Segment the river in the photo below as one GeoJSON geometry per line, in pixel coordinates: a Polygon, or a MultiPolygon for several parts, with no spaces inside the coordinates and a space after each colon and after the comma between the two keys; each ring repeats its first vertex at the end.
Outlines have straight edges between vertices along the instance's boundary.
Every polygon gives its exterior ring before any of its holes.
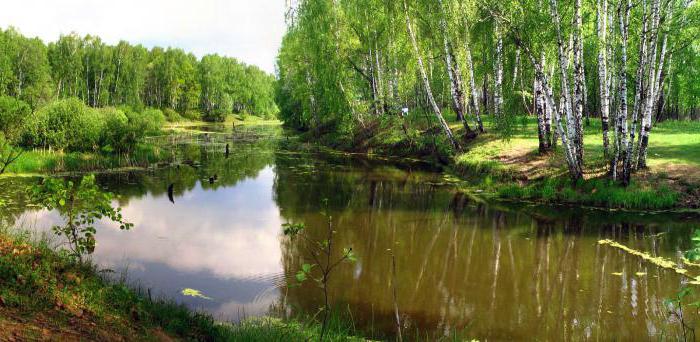
{"type": "MultiPolygon", "coordinates": [[[[680,262],[681,251],[687,248],[693,229],[700,227],[698,219],[684,215],[643,214],[529,205],[512,205],[485,200],[456,191],[455,179],[419,164],[398,163],[323,152],[301,152],[285,147],[285,138],[233,144],[228,159],[222,150],[195,145],[179,145],[177,165],[149,170],[98,174],[99,185],[118,195],[126,219],[135,225],[129,232],[110,224],[101,224],[92,261],[130,284],[214,315],[217,319],[234,321],[266,314],[314,314],[322,304],[322,291],[310,280],[298,285],[295,275],[311,259],[301,241],[282,236],[282,223],[304,223],[310,239],[323,240],[329,216],[334,234],[334,256],[339,256],[343,248],[352,248],[358,261],[339,265],[330,276],[329,290],[332,303],[353,318],[353,323],[368,336],[391,338],[396,332],[395,307],[399,312],[405,336],[420,331],[433,337],[459,332],[465,337],[494,340],[530,339],[565,340],[586,338],[608,340],[642,340],[680,336],[680,325],[665,300],[675,296],[685,280],[671,270],[662,269],[621,250],[597,242],[608,238],[633,248],[680,262]],[[206,298],[183,295],[184,289],[197,289],[206,298]],[[396,264],[396,273],[392,272],[392,254],[396,264]]],[[[59,214],[25,205],[23,189],[36,178],[2,178],[0,184],[11,203],[4,210],[3,219],[27,229],[48,233],[50,225],[61,222],[59,214]]],[[[690,311],[685,313],[690,321],[696,318],[690,311]]]]}

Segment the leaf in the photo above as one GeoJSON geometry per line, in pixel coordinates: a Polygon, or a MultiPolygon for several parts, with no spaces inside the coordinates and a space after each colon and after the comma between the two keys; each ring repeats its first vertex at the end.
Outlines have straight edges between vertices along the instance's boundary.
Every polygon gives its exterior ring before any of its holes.
{"type": "Polygon", "coordinates": [[[192,297],[205,299],[208,300],[212,300],[212,298],[206,296],[201,293],[201,291],[195,289],[187,288],[186,288],[181,291],[181,292],[184,296],[188,296],[192,297]]]}
{"type": "Polygon", "coordinates": [[[302,272],[304,271],[300,271],[296,274],[296,278],[298,282],[304,282],[307,278],[306,273],[302,272]]]}
{"type": "Polygon", "coordinates": [[[313,265],[307,264],[303,264],[302,267],[302,271],[305,273],[310,273],[310,272],[313,267],[313,265]]]}

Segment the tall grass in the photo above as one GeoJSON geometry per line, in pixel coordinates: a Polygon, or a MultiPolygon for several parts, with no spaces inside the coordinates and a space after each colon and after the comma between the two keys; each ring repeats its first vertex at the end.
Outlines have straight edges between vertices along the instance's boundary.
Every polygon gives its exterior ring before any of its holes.
{"type": "Polygon", "coordinates": [[[147,145],[139,145],[135,151],[129,154],[88,153],[78,152],[72,152],[68,153],[60,152],[54,152],[35,150],[27,151],[21,155],[19,159],[8,167],[7,173],[49,173],[72,172],[87,172],[132,167],[146,167],[154,163],[171,159],[170,151],[147,145]]]}
{"type": "Polygon", "coordinates": [[[644,188],[634,182],[629,186],[625,188],[611,181],[600,179],[582,180],[573,185],[569,179],[552,178],[524,186],[514,184],[503,185],[496,191],[501,198],[533,200],[550,203],[555,202],[559,203],[580,204],[601,207],[624,209],[649,209],[656,210],[674,208],[678,202],[679,194],[666,186],[661,186],[657,188],[644,188]]]}

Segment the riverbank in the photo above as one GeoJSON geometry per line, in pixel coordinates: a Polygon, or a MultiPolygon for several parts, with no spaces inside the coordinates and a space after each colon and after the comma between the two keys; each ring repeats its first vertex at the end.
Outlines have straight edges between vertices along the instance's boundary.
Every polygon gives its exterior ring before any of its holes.
{"type": "MultiPolygon", "coordinates": [[[[152,298],[148,291],[135,290],[122,281],[107,280],[108,270],[99,270],[94,265],[77,262],[63,253],[54,251],[47,240],[35,240],[27,234],[13,233],[5,229],[0,232],[0,340],[6,341],[41,340],[89,340],[112,341],[135,340],[169,341],[178,340],[223,341],[265,341],[272,340],[305,341],[318,339],[321,327],[315,323],[292,320],[288,321],[274,318],[261,318],[249,320],[239,324],[217,323],[211,316],[191,311],[184,307],[168,300],[152,298]]],[[[328,340],[335,341],[362,340],[350,337],[350,332],[339,323],[328,332],[328,340]]]]}
{"type": "MultiPolygon", "coordinates": [[[[160,163],[168,163],[173,159],[172,150],[160,148],[143,142],[137,144],[133,152],[127,154],[104,151],[90,152],[71,152],[44,150],[38,149],[24,151],[17,160],[8,167],[5,174],[9,176],[97,172],[119,171],[135,169],[144,169],[160,163]]],[[[163,134],[176,134],[183,131],[198,132],[209,126],[220,126],[224,128],[229,128],[233,126],[246,128],[258,126],[267,127],[278,126],[282,123],[277,120],[269,120],[250,115],[243,117],[231,114],[227,116],[224,123],[215,123],[200,121],[182,121],[166,123],[162,130],[163,134]]]]}
{"type": "MultiPolygon", "coordinates": [[[[632,184],[625,189],[606,178],[607,166],[603,156],[600,121],[592,119],[585,132],[585,179],[574,185],[568,178],[562,148],[542,155],[538,151],[537,128],[534,118],[526,118],[514,124],[507,138],[492,133],[494,124],[489,116],[485,122],[486,132],[463,143],[463,150],[455,154],[449,153],[446,143],[434,138],[424,129],[403,130],[401,124],[392,119],[367,125],[355,134],[353,139],[342,139],[338,134],[323,134],[318,138],[311,132],[302,133],[302,140],[319,142],[337,150],[398,158],[418,159],[443,166],[451,173],[466,181],[463,190],[502,199],[532,201],[540,203],[581,205],[612,209],[651,210],[696,209],[700,207],[700,133],[700,122],[664,122],[657,125],[651,135],[648,160],[649,168],[634,174],[632,184]]],[[[464,137],[464,128],[453,117],[449,123],[457,136],[464,137]]],[[[420,127],[419,118],[408,118],[409,127],[420,127]]]]}

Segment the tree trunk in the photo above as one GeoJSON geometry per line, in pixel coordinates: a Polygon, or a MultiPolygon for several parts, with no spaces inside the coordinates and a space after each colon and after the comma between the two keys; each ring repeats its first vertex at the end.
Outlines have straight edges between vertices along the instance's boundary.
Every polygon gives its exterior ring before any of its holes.
{"type": "Polygon", "coordinates": [[[546,138],[545,117],[545,110],[546,112],[544,95],[542,87],[541,82],[537,77],[535,77],[533,90],[534,98],[535,112],[537,116],[538,129],[539,153],[545,153],[549,147],[549,143],[546,138]]]}
{"type": "Polygon", "coordinates": [[[658,98],[657,94],[659,85],[658,81],[662,74],[667,41],[666,35],[662,47],[661,55],[658,67],[658,75],[657,72],[657,41],[659,29],[660,17],[660,0],[653,0],[652,7],[652,17],[653,15],[652,29],[650,33],[650,47],[651,53],[649,57],[648,84],[645,94],[645,99],[644,114],[642,124],[642,130],[640,136],[636,166],[639,170],[647,167],[646,162],[648,142],[652,124],[652,113],[658,98]]]}
{"type": "Polygon", "coordinates": [[[409,34],[411,40],[418,64],[420,75],[422,79],[428,99],[435,115],[444,132],[454,148],[459,151],[460,146],[455,138],[449,126],[445,120],[438,105],[435,100],[431,89],[429,80],[427,75],[415,35],[413,31],[406,0],[403,1],[403,2],[408,34],[409,34]]]}
{"type": "Polygon", "coordinates": [[[470,102],[476,119],[479,132],[484,133],[483,123],[482,122],[480,112],[478,95],[472,58],[471,51],[468,41],[467,40],[466,49],[466,60],[468,65],[470,82],[471,100],[470,102]]]}
{"type": "Polygon", "coordinates": [[[496,46],[496,60],[494,92],[494,115],[498,121],[499,120],[502,119],[503,111],[503,95],[502,91],[503,75],[503,40],[499,21],[500,20],[496,19],[494,28],[496,36],[497,41],[496,46]]]}
{"type": "MultiPolygon", "coordinates": [[[[571,96],[568,75],[568,60],[564,45],[561,29],[561,19],[558,12],[557,4],[557,0],[550,0],[550,6],[557,34],[558,52],[562,98],[560,103],[563,108],[562,112],[566,115],[567,127],[566,131],[562,130],[561,115],[557,115],[556,118],[559,133],[562,137],[562,144],[566,151],[570,176],[574,182],[577,181],[583,177],[582,164],[578,159],[580,154],[577,150],[579,147],[578,143],[583,141],[577,137],[579,136],[576,130],[578,115],[575,119],[572,107],[571,96]]],[[[548,99],[548,105],[552,106],[553,99],[548,99]]],[[[577,12],[580,17],[580,5],[577,12]]],[[[581,31],[579,26],[577,31],[581,31]]],[[[576,25],[578,27],[578,20],[576,25]]]]}
{"type": "Polygon", "coordinates": [[[607,40],[607,24],[608,0],[598,0],[597,5],[598,8],[597,13],[598,18],[597,29],[597,34],[599,39],[598,56],[600,111],[602,126],[604,154],[606,158],[609,156],[609,124],[610,98],[608,85],[607,54],[608,45],[607,40]]]}
{"type": "Polygon", "coordinates": [[[470,128],[466,119],[466,105],[463,86],[461,78],[461,73],[459,69],[458,63],[453,53],[451,45],[448,38],[449,34],[444,11],[441,0],[439,2],[442,12],[441,25],[441,29],[443,36],[444,49],[447,72],[450,82],[450,88],[453,107],[457,117],[463,124],[465,131],[465,136],[468,137],[473,134],[470,128]]]}
{"type": "Polygon", "coordinates": [[[573,143],[576,148],[576,160],[578,169],[583,170],[584,151],[583,118],[585,95],[584,63],[582,51],[583,47],[581,8],[581,0],[575,0],[575,5],[574,50],[574,87],[575,107],[574,136],[573,143]]]}
{"type": "Polygon", "coordinates": [[[617,165],[619,160],[624,161],[622,182],[625,186],[629,184],[629,173],[630,175],[629,163],[630,153],[629,148],[625,149],[625,146],[632,146],[627,144],[627,117],[628,113],[627,94],[627,52],[629,17],[631,6],[631,0],[626,4],[620,4],[625,7],[618,10],[623,13],[618,13],[621,39],[621,59],[619,75],[619,98],[620,106],[617,123],[618,146],[615,160],[611,168],[613,180],[617,178],[617,165]]]}

